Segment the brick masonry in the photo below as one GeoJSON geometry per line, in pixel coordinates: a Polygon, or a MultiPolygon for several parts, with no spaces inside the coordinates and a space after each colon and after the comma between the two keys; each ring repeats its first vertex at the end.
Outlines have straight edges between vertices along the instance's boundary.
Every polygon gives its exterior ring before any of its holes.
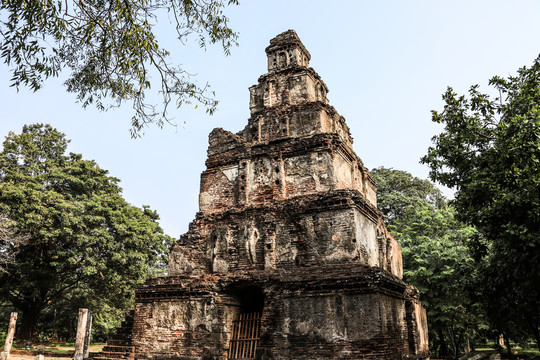
{"type": "Polygon", "coordinates": [[[267,48],[268,70],[250,90],[250,117],[245,129],[236,134],[218,128],[210,133],[206,170],[201,174],[200,209],[186,234],[182,235],[170,252],[168,277],[149,280],[136,291],[136,303],[132,333],[133,357],[137,359],[226,359],[232,330],[232,321],[241,312],[262,310],[260,342],[255,356],[259,359],[428,359],[426,318],[415,288],[402,282],[401,250],[395,238],[388,232],[376,204],[376,186],[370,174],[353,150],[353,140],[344,118],[327,102],[328,89],[317,73],[309,66],[310,55],[294,31],[290,30],[275,37],[267,48]]]}

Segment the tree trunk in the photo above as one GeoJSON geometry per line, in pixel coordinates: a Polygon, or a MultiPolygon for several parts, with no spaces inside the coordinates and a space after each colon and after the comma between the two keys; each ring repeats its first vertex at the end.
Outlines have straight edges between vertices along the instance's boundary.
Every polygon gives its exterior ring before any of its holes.
{"type": "Polygon", "coordinates": [[[536,341],[537,349],[540,349],[540,330],[539,332],[537,328],[537,331],[534,331],[534,336],[536,341]]]}
{"type": "Polygon", "coordinates": [[[443,332],[441,328],[438,328],[437,331],[439,339],[440,345],[440,352],[439,357],[443,358],[443,359],[447,357],[448,353],[448,349],[444,336],[443,332]]]}
{"type": "Polygon", "coordinates": [[[537,348],[540,349],[540,327],[537,321],[536,322],[534,317],[531,321],[530,319],[527,324],[536,342],[537,348]]]}
{"type": "Polygon", "coordinates": [[[36,331],[36,327],[42,308],[41,304],[29,304],[28,306],[22,309],[23,311],[21,325],[18,332],[17,339],[22,340],[31,340],[36,331]]]}
{"type": "Polygon", "coordinates": [[[503,333],[505,343],[507,348],[507,351],[510,356],[511,358],[512,356],[512,350],[509,337],[504,334],[503,333]]]}

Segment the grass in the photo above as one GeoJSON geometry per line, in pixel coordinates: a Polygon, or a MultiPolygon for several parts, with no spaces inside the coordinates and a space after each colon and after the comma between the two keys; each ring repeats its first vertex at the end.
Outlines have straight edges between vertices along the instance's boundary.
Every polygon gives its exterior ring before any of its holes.
{"type": "MultiPolygon", "coordinates": [[[[73,352],[75,348],[75,342],[61,342],[57,343],[53,342],[47,342],[40,344],[35,344],[31,347],[14,345],[13,348],[20,350],[38,350],[36,349],[48,351],[56,353],[66,353],[73,352]]],[[[91,343],[90,348],[90,352],[97,352],[101,351],[105,344],[106,343],[91,343]]]]}
{"type": "MultiPolygon", "coordinates": [[[[513,344],[512,349],[512,353],[516,355],[515,351],[519,355],[530,357],[537,356],[535,357],[540,357],[540,351],[534,346],[525,349],[515,344],[513,344]]],[[[489,344],[484,346],[476,348],[476,351],[484,353],[488,353],[490,354],[498,352],[494,349],[494,344],[489,344]]],[[[507,352],[506,348],[503,352],[505,355],[507,352]]]]}

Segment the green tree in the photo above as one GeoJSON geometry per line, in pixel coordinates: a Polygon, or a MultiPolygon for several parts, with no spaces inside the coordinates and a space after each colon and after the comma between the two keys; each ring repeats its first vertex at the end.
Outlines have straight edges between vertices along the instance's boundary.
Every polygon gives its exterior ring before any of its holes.
{"type": "Polygon", "coordinates": [[[167,113],[167,108],[171,101],[178,106],[194,101],[206,108],[206,112],[213,113],[218,103],[208,91],[208,84],[199,86],[191,80],[189,73],[178,65],[171,64],[168,51],[159,45],[155,30],[159,18],[160,25],[170,24],[171,31],[175,31],[180,43],[184,43],[193,36],[197,36],[200,48],[205,48],[208,43],[220,43],[228,56],[231,46],[235,45],[238,35],[229,28],[228,19],[222,12],[227,5],[237,5],[239,0],[178,0],[166,1],[156,0],[114,1],[80,0],[2,0],[0,4],[0,55],[12,70],[12,86],[26,86],[35,91],[42,87],[44,80],[52,76],[58,76],[62,70],[69,69],[69,75],[65,83],[67,90],[75,94],[84,107],[94,103],[101,111],[128,101],[134,108],[131,132],[135,137],[147,123],[155,123],[161,126],[171,120],[167,113]],[[146,96],[151,87],[151,76],[158,79],[160,86],[154,83],[155,93],[162,97],[162,106],[147,102],[146,96]]]}
{"type": "Polygon", "coordinates": [[[480,92],[477,84],[469,89],[469,97],[458,96],[450,87],[443,96],[445,106],[442,112],[433,111],[432,120],[445,126],[444,132],[433,138],[434,144],[421,160],[430,167],[430,178],[456,190],[454,204],[460,218],[476,227],[488,243],[479,244],[478,249],[491,247],[491,254],[484,254],[490,265],[482,269],[486,285],[483,290],[492,323],[503,333],[515,332],[516,328],[524,329],[540,344],[540,131],[540,57],[532,66],[520,69],[517,74],[506,79],[495,76],[488,83],[497,90],[498,96],[493,97],[480,92]]]}
{"type": "Polygon", "coordinates": [[[84,293],[89,304],[97,302],[122,309],[131,306],[134,287],[147,277],[152,266],[159,262],[166,252],[170,240],[158,225],[158,215],[146,207],[141,209],[127,203],[122,197],[118,179],[111,177],[93,161],[85,160],[78,154],[65,155],[68,142],[64,135],[48,125],[29,125],[24,127],[21,134],[10,133],[5,140],[3,150],[0,154],[0,206],[16,224],[17,230],[26,236],[27,242],[20,247],[13,264],[7,267],[8,272],[0,275],[0,298],[22,311],[22,319],[18,337],[28,340],[34,333],[41,311],[75,294],[84,293]]]}
{"type": "Polygon", "coordinates": [[[390,168],[379,167],[371,171],[376,180],[378,197],[377,202],[378,207],[383,214],[387,225],[404,218],[405,214],[411,207],[415,207],[419,205],[427,205],[434,210],[445,208],[447,203],[441,192],[429,181],[413,177],[410,173],[403,171],[390,168]]]}
{"type": "Polygon", "coordinates": [[[16,230],[14,221],[10,219],[8,215],[4,212],[0,212],[0,273],[6,272],[8,266],[14,263],[16,254],[20,246],[27,240],[16,230]]]}
{"type": "Polygon", "coordinates": [[[435,356],[446,358],[456,358],[462,352],[467,341],[476,339],[480,330],[485,326],[478,308],[478,304],[472,300],[468,292],[468,282],[473,274],[473,260],[467,244],[476,232],[474,228],[467,226],[455,219],[455,212],[441,193],[431,182],[417,178],[404,171],[382,168],[371,170],[377,184],[378,203],[387,223],[389,229],[398,240],[402,249],[405,280],[418,288],[428,316],[428,326],[431,350],[435,356]]]}

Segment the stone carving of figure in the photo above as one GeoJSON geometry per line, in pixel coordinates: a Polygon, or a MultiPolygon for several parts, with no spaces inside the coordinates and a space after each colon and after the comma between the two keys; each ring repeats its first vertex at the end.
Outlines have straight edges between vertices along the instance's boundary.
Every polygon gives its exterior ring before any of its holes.
{"type": "Polygon", "coordinates": [[[248,227],[247,227],[245,232],[246,238],[246,250],[249,261],[250,260],[251,264],[256,264],[257,262],[256,251],[256,245],[258,241],[259,237],[259,233],[257,229],[255,228],[253,224],[252,224],[248,227]]]}

